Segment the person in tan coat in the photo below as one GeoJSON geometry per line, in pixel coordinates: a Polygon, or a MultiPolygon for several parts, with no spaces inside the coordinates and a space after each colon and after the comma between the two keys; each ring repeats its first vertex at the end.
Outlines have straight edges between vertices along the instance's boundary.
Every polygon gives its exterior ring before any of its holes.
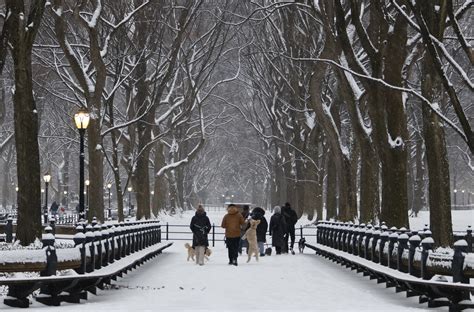
{"type": "Polygon", "coordinates": [[[228,250],[229,264],[237,266],[238,249],[240,240],[240,232],[241,226],[246,222],[239,210],[234,204],[230,204],[227,209],[227,213],[222,220],[221,227],[225,229],[225,240],[228,250]]]}

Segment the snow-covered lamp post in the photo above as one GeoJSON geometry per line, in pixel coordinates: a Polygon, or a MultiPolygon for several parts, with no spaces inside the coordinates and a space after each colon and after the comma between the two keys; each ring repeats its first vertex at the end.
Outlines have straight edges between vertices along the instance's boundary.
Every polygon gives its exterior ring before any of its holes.
{"type": "Polygon", "coordinates": [[[108,218],[111,218],[111,190],[112,184],[110,183],[107,184],[108,192],[108,218]]]}
{"type": "Polygon", "coordinates": [[[130,185],[127,189],[128,193],[128,200],[129,212],[128,214],[130,218],[131,215],[131,196],[132,188],[130,185]]]}
{"type": "Polygon", "coordinates": [[[43,210],[43,220],[44,224],[47,224],[48,218],[48,189],[49,183],[51,180],[51,176],[49,173],[45,173],[47,174],[44,174],[43,179],[45,183],[45,202],[43,210]]]}
{"type": "Polygon", "coordinates": [[[89,190],[90,180],[87,179],[85,182],[86,190],[86,201],[85,216],[85,220],[88,216],[89,206],[89,190]]]}
{"type": "Polygon", "coordinates": [[[80,220],[85,218],[84,199],[84,157],[85,159],[84,150],[84,136],[90,120],[89,113],[85,109],[81,108],[74,116],[74,120],[77,128],[79,130],[80,138],[80,143],[79,168],[80,166],[79,175],[79,218],[80,220]]]}

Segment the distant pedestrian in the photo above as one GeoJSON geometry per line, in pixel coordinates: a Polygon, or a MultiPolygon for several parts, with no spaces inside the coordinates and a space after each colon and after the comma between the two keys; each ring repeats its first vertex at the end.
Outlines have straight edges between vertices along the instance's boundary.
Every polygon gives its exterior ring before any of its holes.
{"type": "Polygon", "coordinates": [[[239,247],[240,235],[241,226],[246,222],[242,215],[239,211],[236,205],[230,204],[227,209],[227,213],[222,220],[221,227],[225,229],[225,240],[228,250],[229,264],[237,266],[238,248],[239,247]]]}
{"type": "Polygon", "coordinates": [[[59,207],[58,203],[56,201],[52,201],[54,202],[51,205],[50,210],[52,215],[55,216],[57,215],[59,207]]]}
{"type": "Polygon", "coordinates": [[[284,236],[286,232],[286,225],[285,218],[281,215],[281,206],[275,206],[273,210],[274,212],[270,220],[269,233],[272,237],[272,246],[275,247],[276,255],[281,254],[284,243],[284,236]]]}
{"type": "Polygon", "coordinates": [[[268,224],[266,218],[264,217],[265,213],[264,209],[260,207],[255,207],[252,211],[251,215],[252,219],[256,220],[260,220],[260,222],[257,227],[257,241],[259,249],[259,252],[261,257],[265,256],[264,249],[264,245],[266,242],[266,233],[268,228],[268,224]]]}
{"type": "Polygon", "coordinates": [[[295,254],[293,250],[295,241],[295,225],[297,222],[298,218],[296,213],[291,207],[290,203],[286,202],[284,206],[282,208],[282,214],[285,219],[287,228],[286,227],[286,232],[284,238],[284,242],[283,251],[284,253],[288,253],[288,245],[289,239],[291,239],[290,244],[290,249],[289,249],[292,254],[295,254]]]}
{"type": "Polygon", "coordinates": [[[209,219],[207,216],[203,206],[200,204],[196,210],[195,215],[191,218],[190,228],[193,233],[193,242],[192,246],[195,250],[196,258],[196,264],[204,265],[204,257],[206,249],[209,245],[208,238],[208,234],[211,229],[211,224],[209,219]]]}

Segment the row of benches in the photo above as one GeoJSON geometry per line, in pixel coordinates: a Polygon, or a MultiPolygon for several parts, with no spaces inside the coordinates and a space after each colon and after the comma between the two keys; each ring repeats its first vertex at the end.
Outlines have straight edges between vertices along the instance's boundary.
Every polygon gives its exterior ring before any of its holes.
{"type": "Polygon", "coordinates": [[[42,304],[58,306],[62,302],[70,302],[79,303],[81,299],[87,299],[87,292],[95,294],[98,288],[102,288],[118,277],[162,252],[166,248],[172,244],[161,244],[161,227],[157,221],[146,221],[104,225],[98,224],[79,225],[74,236],[74,248],[55,249],[55,238],[50,227],[47,228],[42,240],[43,244],[43,250],[29,250],[1,251],[2,256],[0,262],[0,272],[39,272],[41,276],[25,278],[6,277],[0,278],[0,285],[8,286],[8,293],[4,300],[4,304],[14,307],[28,307],[30,303],[29,296],[39,289],[39,294],[33,297],[42,304]],[[69,270],[67,274],[56,274],[61,270],[69,270]]]}

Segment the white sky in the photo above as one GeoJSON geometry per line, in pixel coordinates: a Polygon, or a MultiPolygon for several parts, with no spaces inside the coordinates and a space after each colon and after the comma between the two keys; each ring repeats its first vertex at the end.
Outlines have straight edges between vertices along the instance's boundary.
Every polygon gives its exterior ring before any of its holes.
{"type": "MultiPolygon", "coordinates": [[[[35,301],[28,311],[192,311],[363,311],[448,311],[447,308],[428,309],[426,304],[418,304],[417,298],[405,298],[405,293],[396,294],[393,288],[386,289],[385,286],[319,256],[315,256],[312,250],[306,249],[304,254],[271,256],[262,257],[257,264],[253,258],[250,263],[246,263],[246,256],[239,256],[239,267],[228,266],[227,251],[222,241],[218,242],[209,261],[202,267],[186,261],[187,255],[184,245],[185,241],[177,241],[159,256],[113,283],[118,287],[98,292],[98,296],[89,294],[89,300],[76,304],[62,303],[61,307],[47,307],[35,301]]],[[[187,212],[180,216],[163,218],[163,222],[188,225],[194,212],[187,212]]],[[[456,222],[465,223],[455,227],[461,230],[474,219],[471,211],[455,215],[456,222]]],[[[219,226],[224,212],[207,212],[212,222],[219,226]]],[[[418,219],[412,221],[412,228],[416,224],[423,226],[427,219],[427,214],[422,213],[418,219]]],[[[0,301],[0,309],[7,311],[16,310],[5,306],[0,301]]],[[[300,220],[301,225],[310,222],[300,220]]]]}

